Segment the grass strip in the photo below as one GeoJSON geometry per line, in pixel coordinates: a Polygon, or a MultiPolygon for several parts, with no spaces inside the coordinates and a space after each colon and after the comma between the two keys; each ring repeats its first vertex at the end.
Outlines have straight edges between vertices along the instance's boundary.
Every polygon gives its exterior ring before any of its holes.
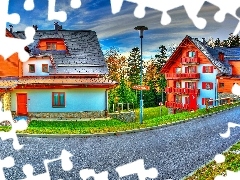
{"type": "Polygon", "coordinates": [[[195,171],[192,175],[187,176],[184,180],[214,180],[216,176],[221,175],[221,176],[225,176],[226,174],[226,170],[236,172],[240,171],[240,142],[238,142],[231,147],[225,152],[223,154],[225,157],[225,162],[217,164],[215,160],[211,160],[209,163],[195,171]]]}
{"type": "MultiPolygon", "coordinates": [[[[174,123],[174,122],[183,121],[197,117],[201,117],[207,114],[218,112],[222,110],[227,109],[231,107],[234,107],[240,104],[240,102],[231,104],[214,107],[207,110],[205,109],[200,109],[194,112],[183,112],[175,114],[167,114],[167,108],[163,107],[163,114],[160,118],[160,107],[150,108],[144,108],[144,119],[143,124],[140,124],[138,120],[134,122],[123,122],[119,120],[114,119],[108,120],[84,121],[45,121],[35,120],[31,121],[29,125],[27,130],[21,132],[19,133],[40,134],[85,134],[102,133],[123,131],[143,128],[157,126],[174,123]]],[[[0,131],[9,131],[11,127],[0,126],[0,131]]]]}

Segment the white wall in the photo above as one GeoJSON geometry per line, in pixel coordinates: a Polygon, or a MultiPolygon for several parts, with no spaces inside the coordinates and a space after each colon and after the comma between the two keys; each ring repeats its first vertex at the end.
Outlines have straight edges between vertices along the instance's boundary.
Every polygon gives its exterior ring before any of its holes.
{"type": "Polygon", "coordinates": [[[51,64],[50,59],[45,57],[43,59],[41,58],[36,59],[32,60],[28,60],[28,61],[23,63],[23,76],[48,76],[49,74],[50,73],[42,72],[42,64],[48,64],[50,66],[51,64]],[[35,64],[35,73],[29,73],[29,64],[35,64]]]}

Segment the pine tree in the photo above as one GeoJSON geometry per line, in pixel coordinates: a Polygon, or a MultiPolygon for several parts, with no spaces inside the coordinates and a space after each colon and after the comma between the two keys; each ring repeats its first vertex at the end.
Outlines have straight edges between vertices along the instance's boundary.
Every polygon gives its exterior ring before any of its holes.
{"type": "Polygon", "coordinates": [[[138,47],[134,47],[136,48],[133,48],[128,59],[127,58],[127,62],[129,69],[128,75],[129,79],[129,82],[131,86],[140,84],[140,78],[141,64],[141,60],[140,49],[138,47]]]}
{"type": "Polygon", "coordinates": [[[228,41],[229,39],[229,46],[232,47],[239,47],[240,43],[239,44],[240,38],[239,40],[239,35],[234,36],[232,32],[229,36],[228,41]]]}
{"type": "Polygon", "coordinates": [[[158,72],[160,71],[165,64],[167,59],[167,50],[165,46],[163,45],[162,44],[159,48],[159,50],[158,54],[155,55],[154,64],[156,67],[158,72]]]}
{"type": "Polygon", "coordinates": [[[220,47],[221,46],[221,42],[219,38],[217,38],[214,43],[215,45],[215,47],[220,47]]]}

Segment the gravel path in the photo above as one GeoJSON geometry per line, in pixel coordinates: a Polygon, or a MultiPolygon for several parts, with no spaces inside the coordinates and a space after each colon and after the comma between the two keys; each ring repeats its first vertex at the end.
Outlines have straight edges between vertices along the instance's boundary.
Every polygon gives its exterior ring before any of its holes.
{"type": "MultiPolygon", "coordinates": [[[[15,160],[15,166],[8,169],[4,169],[6,179],[24,179],[25,177],[22,168],[24,164],[31,164],[34,169],[34,175],[40,174],[45,172],[43,164],[43,159],[49,159],[58,158],[64,148],[73,154],[72,161],[74,166],[72,170],[68,172],[63,171],[61,167],[61,161],[57,161],[49,164],[51,179],[57,179],[76,180],[80,179],[79,171],[88,168],[94,169],[98,173],[104,171],[108,171],[110,180],[118,179],[118,175],[114,168],[140,159],[144,159],[146,170],[153,167],[157,168],[159,175],[157,179],[161,180],[172,179],[177,180],[182,178],[210,160],[217,154],[222,152],[240,139],[239,127],[231,130],[231,136],[226,139],[221,138],[219,134],[227,131],[227,123],[231,121],[240,124],[240,108],[239,107],[208,117],[199,119],[184,123],[155,130],[117,136],[82,138],[35,138],[25,137],[19,138],[20,143],[26,145],[19,151],[13,150],[11,140],[0,141],[0,160],[8,156],[13,156],[15,160]]],[[[121,180],[138,180],[137,174],[121,178],[121,180]]]]}

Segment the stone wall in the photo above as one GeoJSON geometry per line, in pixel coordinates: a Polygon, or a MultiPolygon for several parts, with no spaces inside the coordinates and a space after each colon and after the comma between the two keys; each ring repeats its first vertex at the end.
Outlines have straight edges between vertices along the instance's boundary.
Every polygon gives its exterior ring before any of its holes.
{"type": "Polygon", "coordinates": [[[3,108],[4,111],[7,111],[11,109],[11,93],[10,92],[6,92],[6,94],[5,92],[2,98],[3,108]]]}
{"type": "MultiPolygon", "coordinates": [[[[56,118],[60,119],[75,118],[83,119],[85,118],[89,119],[100,118],[106,118],[107,114],[106,111],[86,111],[82,112],[67,112],[63,113],[49,112],[30,112],[28,113],[28,117],[33,118],[56,118]]],[[[13,116],[16,116],[16,112],[12,112],[13,116]]]]}
{"type": "Polygon", "coordinates": [[[115,113],[111,113],[107,114],[110,115],[108,116],[114,119],[116,119],[126,122],[135,122],[135,116],[136,118],[135,113],[134,111],[129,111],[131,112],[125,112],[115,113]]]}

